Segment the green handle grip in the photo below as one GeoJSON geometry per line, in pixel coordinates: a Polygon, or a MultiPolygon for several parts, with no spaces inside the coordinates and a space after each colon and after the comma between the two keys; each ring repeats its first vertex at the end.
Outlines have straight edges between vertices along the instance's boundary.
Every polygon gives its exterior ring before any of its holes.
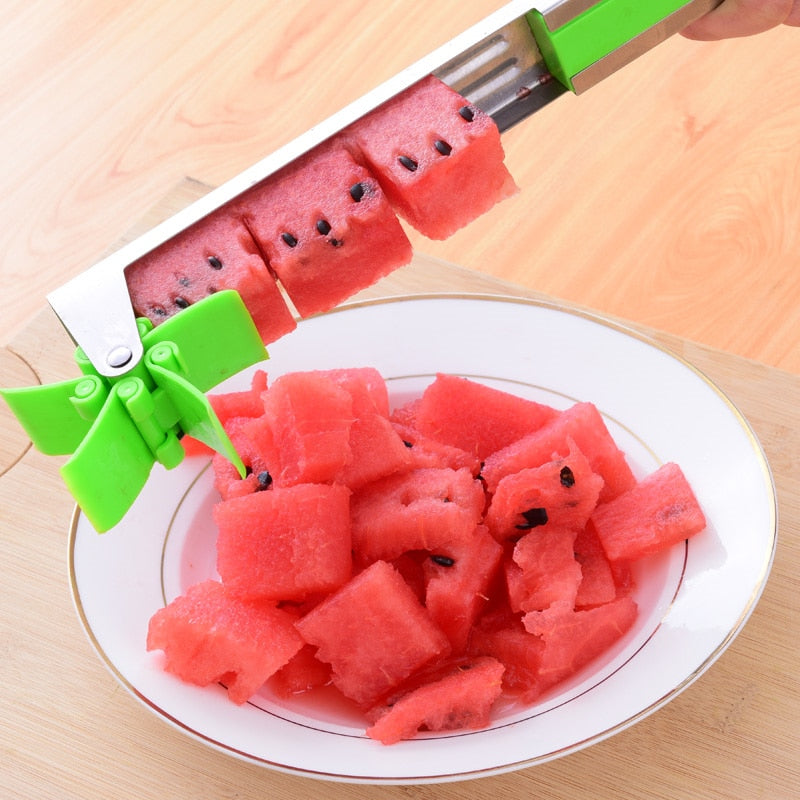
{"type": "Polygon", "coordinates": [[[575,93],[579,93],[631,61],[719,4],[720,0],[601,0],[586,8],[585,0],[562,3],[551,12],[529,11],[527,18],[548,69],[557,80],[575,93]]]}

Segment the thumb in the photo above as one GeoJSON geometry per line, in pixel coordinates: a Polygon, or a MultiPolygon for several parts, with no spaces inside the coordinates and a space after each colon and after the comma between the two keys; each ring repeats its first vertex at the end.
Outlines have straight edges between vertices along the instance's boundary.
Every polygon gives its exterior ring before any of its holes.
{"type": "Polygon", "coordinates": [[[765,31],[784,23],[800,25],[800,0],[726,0],[722,4],[687,27],[682,32],[687,38],[699,40],[713,40],[754,35],[765,31]]]}

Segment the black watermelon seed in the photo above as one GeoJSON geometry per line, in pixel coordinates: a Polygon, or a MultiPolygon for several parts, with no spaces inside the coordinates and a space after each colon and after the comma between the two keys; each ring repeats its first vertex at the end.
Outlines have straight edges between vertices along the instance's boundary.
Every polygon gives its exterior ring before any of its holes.
{"type": "Polygon", "coordinates": [[[216,286],[211,285],[207,287],[207,294],[210,295],[215,294],[218,290],[216,286]]]}
{"type": "Polygon", "coordinates": [[[518,530],[527,530],[544,525],[548,522],[548,516],[545,508],[532,508],[521,513],[526,522],[515,526],[518,530]]]}
{"type": "Polygon", "coordinates": [[[446,142],[442,140],[437,140],[433,143],[435,148],[442,156],[449,156],[452,151],[452,147],[446,142]]]}
{"type": "Polygon", "coordinates": [[[180,275],[182,276],[178,277],[178,284],[184,287],[189,287],[191,283],[189,278],[184,275],[180,275]]]}
{"type": "Polygon", "coordinates": [[[472,109],[468,106],[464,106],[459,109],[459,115],[466,121],[471,123],[474,119],[474,113],[472,109]]]}
{"type": "Polygon", "coordinates": [[[350,187],[349,192],[352,199],[356,202],[360,202],[366,194],[366,185],[361,182],[357,182],[350,187]]]}
{"type": "Polygon", "coordinates": [[[326,235],[331,232],[331,227],[329,223],[325,219],[321,219],[317,221],[316,226],[317,231],[322,235],[326,235]]]}
{"type": "Polygon", "coordinates": [[[221,260],[215,256],[211,256],[207,259],[209,264],[213,269],[218,270],[222,269],[223,265],[221,260]]]}
{"type": "Polygon", "coordinates": [[[176,297],[174,300],[175,305],[182,309],[187,308],[190,304],[185,298],[181,297],[176,297]]]}
{"type": "Polygon", "coordinates": [[[332,246],[337,248],[342,246],[344,243],[343,239],[332,238],[328,240],[330,241],[329,242],[332,246]]]}
{"type": "Polygon", "coordinates": [[[403,444],[404,444],[406,448],[412,448],[413,446],[414,445],[410,442],[406,440],[403,440],[403,444]]]}
{"type": "Polygon", "coordinates": [[[258,486],[257,491],[265,490],[271,486],[273,480],[271,474],[265,470],[261,472],[257,475],[258,486]]]}
{"type": "Polygon", "coordinates": [[[569,466],[564,466],[560,472],[560,480],[561,484],[567,488],[571,488],[575,483],[575,479],[574,475],[572,471],[569,466]]]}
{"type": "Polygon", "coordinates": [[[452,567],[455,563],[454,559],[447,556],[441,555],[431,555],[431,560],[435,563],[441,566],[448,567],[452,567]]]}
{"type": "Polygon", "coordinates": [[[408,170],[412,172],[416,171],[418,167],[418,163],[410,157],[405,155],[398,156],[399,163],[408,170]]]}
{"type": "Polygon", "coordinates": [[[298,244],[298,240],[291,234],[287,232],[281,233],[281,238],[286,245],[293,248],[298,244]]]}
{"type": "Polygon", "coordinates": [[[156,317],[166,317],[167,313],[166,309],[162,305],[158,305],[151,307],[151,314],[156,317]]]}

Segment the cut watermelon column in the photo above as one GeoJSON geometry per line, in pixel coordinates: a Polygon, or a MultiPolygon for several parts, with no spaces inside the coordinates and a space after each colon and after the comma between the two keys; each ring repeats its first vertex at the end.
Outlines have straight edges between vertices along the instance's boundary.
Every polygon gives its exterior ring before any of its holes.
{"type": "Polygon", "coordinates": [[[271,267],[302,317],[326,311],[410,260],[412,256],[411,245],[376,179],[344,149],[321,145],[243,194],[234,202],[271,267]]]}
{"type": "Polygon", "coordinates": [[[498,129],[491,118],[433,76],[428,76],[351,125],[340,134],[340,140],[375,174],[398,213],[420,232],[431,239],[444,239],[518,190],[503,161],[504,154],[498,129]]]}
{"type": "Polygon", "coordinates": [[[226,289],[237,290],[251,315],[264,342],[273,342],[297,326],[282,294],[250,234],[239,217],[228,209],[221,209],[191,226],[132,264],[126,269],[125,276],[135,314],[149,319],[156,325],[212,293],[226,289]]]}

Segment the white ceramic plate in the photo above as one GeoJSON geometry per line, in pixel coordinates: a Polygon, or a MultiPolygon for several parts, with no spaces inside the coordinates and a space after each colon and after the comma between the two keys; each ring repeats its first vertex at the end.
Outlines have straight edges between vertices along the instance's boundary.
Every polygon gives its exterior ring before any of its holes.
{"type": "MultiPolygon", "coordinates": [[[[421,393],[437,371],[468,376],[509,391],[563,408],[579,399],[595,402],[637,474],[645,475],[667,460],[679,462],[695,490],[710,524],[704,533],[641,566],[638,576],[639,621],[611,652],[530,708],[500,708],[491,727],[481,732],[432,734],[388,747],[365,738],[363,723],[335,706],[281,701],[264,692],[242,707],[232,704],[221,687],[195,688],[161,671],[161,654],[145,652],[146,627],[152,613],[194,582],[213,575],[215,531],[209,511],[216,499],[207,459],[191,458],[170,472],[157,468],[132,510],[114,530],[99,536],[81,514],[75,514],[70,540],[70,566],[75,603],[92,643],[120,683],[167,721],[213,747],[256,763],[288,772],[333,780],[379,783],[433,782],[477,777],[533,765],[577,750],[615,733],[659,708],[703,673],[730,644],[754,608],[769,573],[776,541],[776,500],[768,464],[750,426],[720,390],[688,364],[642,336],[595,317],[546,304],[494,297],[434,295],[356,304],[301,323],[298,329],[270,347],[269,378],[293,370],[373,365],[387,378],[395,405],[421,393]]],[[[245,388],[251,379],[247,371],[228,382],[224,388],[245,388]]]]}

